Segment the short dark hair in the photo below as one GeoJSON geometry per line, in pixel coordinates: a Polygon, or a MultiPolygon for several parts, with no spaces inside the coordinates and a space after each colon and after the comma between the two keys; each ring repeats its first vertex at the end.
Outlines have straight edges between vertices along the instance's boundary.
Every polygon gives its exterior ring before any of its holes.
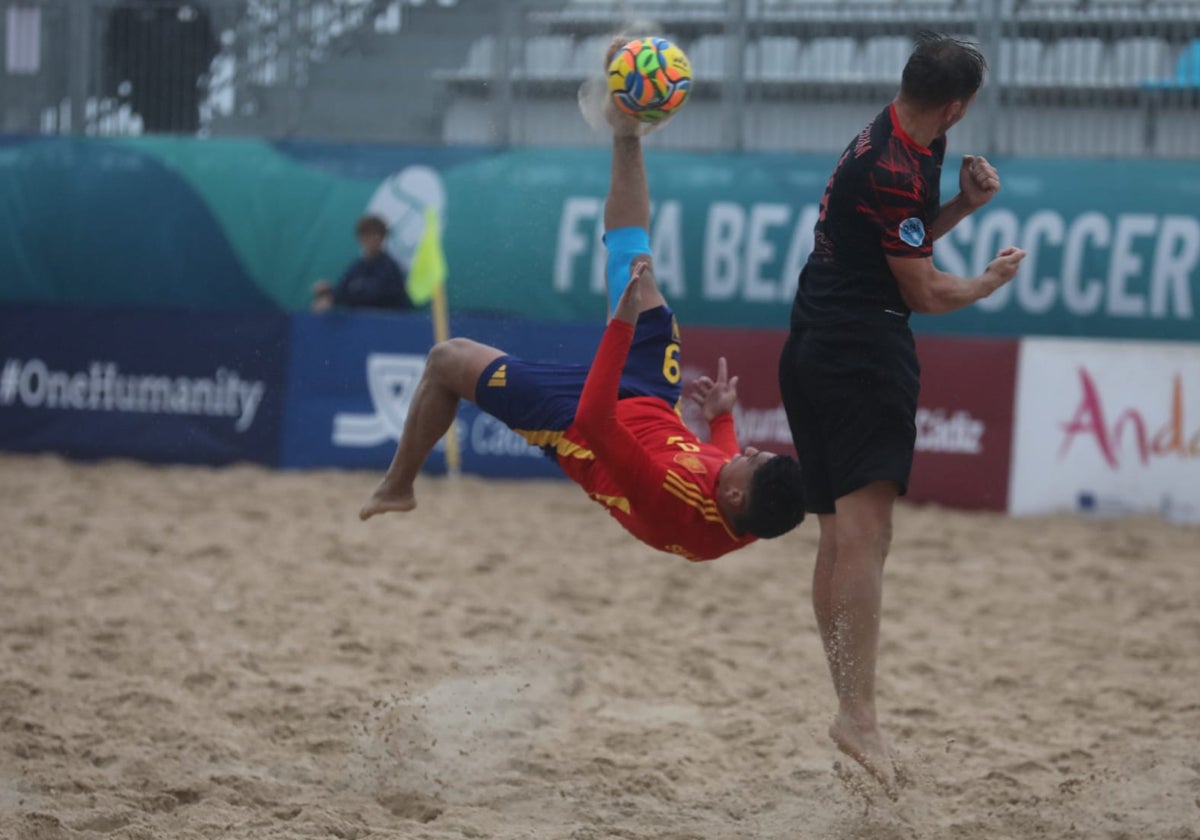
{"type": "Polygon", "coordinates": [[[799,525],[804,519],[804,498],[801,466],[795,459],[787,456],[774,456],[759,466],[750,479],[747,504],[736,518],[733,524],[739,531],[767,539],[781,536],[799,525]]]}
{"type": "Polygon", "coordinates": [[[388,231],[387,223],[379,216],[370,214],[362,217],[357,221],[355,228],[355,234],[357,238],[367,234],[376,234],[381,238],[386,238],[388,231]]]}
{"type": "Polygon", "coordinates": [[[953,37],[932,32],[922,32],[917,37],[916,46],[903,71],[901,87],[901,98],[919,107],[936,108],[952,102],[970,99],[981,87],[988,63],[976,45],[953,37]]]}

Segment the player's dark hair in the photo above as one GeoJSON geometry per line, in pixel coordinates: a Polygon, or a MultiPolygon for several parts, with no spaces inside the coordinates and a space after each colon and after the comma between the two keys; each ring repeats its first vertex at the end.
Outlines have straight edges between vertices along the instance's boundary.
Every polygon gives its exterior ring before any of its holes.
{"type": "Polygon", "coordinates": [[[766,539],[781,536],[799,525],[804,519],[804,499],[801,467],[795,459],[785,456],[777,456],[767,460],[755,471],[750,480],[748,491],[748,503],[734,523],[738,530],[766,539]]]}
{"type": "Polygon", "coordinates": [[[952,102],[970,99],[980,89],[987,66],[986,60],[976,45],[953,37],[931,32],[922,32],[917,37],[916,46],[903,71],[900,94],[903,99],[919,107],[936,108],[952,102]]]}
{"type": "Polygon", "coordinates": [[[365,215],[358,220],[355,227],[355,233],[356,237],[360,237],[364,235],[375,234],[382,238],[386,238],[388,231],[387,224],[381,217],[374,215],[365,215]]]}

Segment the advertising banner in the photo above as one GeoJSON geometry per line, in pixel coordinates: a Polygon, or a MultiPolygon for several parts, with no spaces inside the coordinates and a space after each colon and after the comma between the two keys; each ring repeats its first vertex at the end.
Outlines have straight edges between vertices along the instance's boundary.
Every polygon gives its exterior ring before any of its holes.
{"type": "Polygon", "coordinates": [[[916,341],[922,370],[922,381],[916,421],[917,432],[916,449],[908,496],[911,502],[933,502],[957,508],[1003,511],[1007,507],[1019,342],[1015,340],[991,339],[963,339],[923,336],[916,341]]]}
{"type": "Polygon", "coordinates": [[[1200,345],[1109,341],[1027,340],[1021,348],[1010,511],[1020,514],[1075,510],[1099,514],[1156,512],[1181,521],[1200,521],[1200,345]]]}
{"type": "Polygon", "coordinates": [[[730,376],[737,376],[739,401],[733,412],[740,445],[776,453],[794,455],[794,447],[778,386],[778,361],[787,333],[781,330],[746,330],[682,326],[680,359],[685,387],[682,410],[685,422],[703,438],[707,439],[707,427],[699,407],[689,398],[687,385],[702,375],[716,378],[719,357],[726,357],[730,376]]]}
{"type": "MultiPolygon", "coordinates": [[[[12,234],[0,239],[0,301],[296,310],[306,308],[314,280],[336,279],[357,254],[351,231],[359,214],[376,213],[390,225],[387,249],[404,265],[409,264],[431,208],[440,222],[449,269],[448,290],[452,311],[498,313],[541,321],[589,321],[604,305],[603,204],[610,180],[607,149],[490,149],[378,147],[239,139],[35,137],[0,140],[0,228],[12,234]]],[[[1002,336],[1047,335],[1200,341],[1200,214],[1200,161],[997,160],[1004,186],[995,200],[938,241],[934,257],[943,269],[966,276],[978,275],[1000,248],[1016,244],[1030,253],[1015,280],[988,299],[953,315],[913,318],[917,333],[1002,336]]],[[[798,275],[809,254],[823,189],[839,155],[701,154],[649,151],[646,158],[654,204],[650,232],[659,283],[685,325],[784,329],[798,275]]],[[[954,136],[941,187],[947,200],[958,190],[954,136]]]]}
{"type": "MultiPolygon", "coordinates": [[[[433,340],[431,321],[424,316],[342,312],[337,311],[321,314],[297,314],[291,318],[292,351],[287,376],[288,399],[283,430],[280,465],[292,468],[335,467],[383,469],[390,463],[433,340]]],[[[444,470],[443,453],[435,452],[428,465],[432,471],[444,470]]]]}
{"type": "MultiPolygon", "coordinates": [[[[295,316],[59,307],[0,306],[0,448],[13,451],[54,451],[77,457],[132,457],[150,461],[222,464],[241,460],[294,467],[387,468],[433,342],[431,322],[424,314],[346,313],[295,316]]],[[[910,500],[1022,513],[1074,510],[1103,514],[1153,510],[1179,520],[1200,521],[1200,344],[1036,339],[1016,340],[918,337],[923,372],[910,500]]],[[[681,358],[685,385],[700,375],[715,375],[719,355],[727,356],[731,374],[739,376],[738,430],[741,444],[791,454],[790,436],[776,381],[776,367],[785,332],[684,326],[681,358]]],[[[462,316],[453,319],[452,332],[532,360],[590,363],[603,325],[462,316]]],[[[456,425],[464,472],[496,477],[552,477],[562,475],[553,462],[494,419],[463,403],[456,425]]],[[[682,411],[688,424],[705,434],[698,408],[685,398],[682,411]]],[[[439,443],[426,468],[443,472],[446,454],[439,443]]]]}
{"type": "Polygon", "coordinates": [[[0,306],[0,448],[16,451],[53,451],[80,458],[133,457],[149,461],[220,464],[238,461],[276,462],[284,399],[283,387],[288,335],[286,315],[0,306]]]}
{"type": "MultiPolygon", "coordinates": [[[[908,500],[918,502],[932,502],[960,508],[1004,510],[1007,504],[1018,349],[1018,341],[999,339],[964,339],[924,336],[917,341],[922,370],[922,387],[916,421],[918,434],[908,500]]],[[[727,357],[730,375],[738,375],[739,405],[734,413],[741,445],[786,454],[795,454],[776,376],[779,354],[787,335],[784,331],[739,330],[684,326],[681,359],[686,383],[701,375],[715,376],[718,357],[727,357]]],[[[705,424],[696,405],[684,400],[684,418],[693,429],[702,430],[705,424]]]]}
{"type": "MultiPolygon", "coordinates": [[[[292,354],[288,377],[288,405],[283,436],[281,465],[294,468],[339,467],[384,470],[391,461],[433,341],[431,320],[422,315],[335,313],[318,315],[297,314],[292,321],[292,354]]],[[[463,317],[453,319],[453,333],[532,360],[589,363],[598,343],[602,325],[536,324],[528,321],[463,317]]],[[[502,477],[552,477],[562,475],[554,462],[498,421],[463,402],[456,423],[464,473],[502,477]]],[[[427,472],[445,472],[445,443],[441,442],[426,462],[427,472]]]]}

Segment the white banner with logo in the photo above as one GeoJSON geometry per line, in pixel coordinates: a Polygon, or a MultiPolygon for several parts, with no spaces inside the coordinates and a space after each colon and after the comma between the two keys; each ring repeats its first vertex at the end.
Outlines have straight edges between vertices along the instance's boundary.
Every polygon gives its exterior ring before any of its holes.
{"type": "Polygon", "coordinates": [[[1070,510],[1102,515],[1154,511],[1176,521],[1200,522],[1200,344],[1188,344],[1050,339],[1026,339],[1021,345],[1009,508],[1016,515],[1070,510]]]}

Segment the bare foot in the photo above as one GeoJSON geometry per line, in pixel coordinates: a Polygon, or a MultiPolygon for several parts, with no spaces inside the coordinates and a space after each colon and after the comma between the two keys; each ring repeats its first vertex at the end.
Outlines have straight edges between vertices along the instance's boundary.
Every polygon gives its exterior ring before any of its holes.
{"type": "MultiPolygon", "coordinates": [[[[604,118],[613,130],[614,136],[625,137],[640,136],[646,132],[647,126],[631,115],[626,113],[617,107],[611,95],[605,95],[604,102],[604,118]]],[[[604,62],[604,69],[606,76],[614,57],[632,39],[619,35],[614,37],[606,51],[604,62]]]]}
{"type": "Polygon", "coordinates": [[[378,514],[390,512],[407,512],[416,508],[417,502],[411,485],[401,489],[393,488],[384,483],[377,488],[368,501],[361,509],[359,515],[361,520],[365,521],[378,514]]]}
{"type": "Polygon", "coordinates": [[[621,35],[616,35],[610,43],[606,50],[604,60],[604,67],[606,72],[617,52],[633,39],[629,37],[621,35]]]}
{"type": "Polygon", "coordinates": [[[877,728],[864,728],[844,714],[839,714],[829,729],[829,735],[841,751],[856,761],[873,777],[877,780],[889,798],[895,800],[898,796],[895,771],[892,759],[880,733],[877,728]]]}

